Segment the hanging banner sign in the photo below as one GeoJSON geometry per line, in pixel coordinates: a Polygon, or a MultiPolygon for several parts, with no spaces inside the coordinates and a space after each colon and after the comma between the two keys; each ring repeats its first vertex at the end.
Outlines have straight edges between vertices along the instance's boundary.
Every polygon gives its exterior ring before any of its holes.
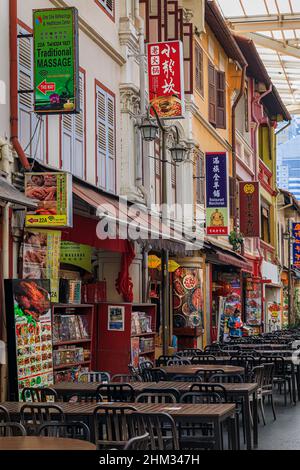
{"type": "Polygon", "coordinates": [[[28,212],[26,216],[26,227],[45,228],[63,228],[72,227],[72,216],[73,212],[72,207],[72,176],[67,173],[25,173],[25,196],[38,202],[38,208],[33,212],[28,212]]]}
{"type": "Polygon", "coordinates": [[[149,89],[149,97],[150,103],[155,109],[161,118],[183,118],[185,110],[184,70],[183,51],[183,45],[181,41],[168,41],[166,42],[154,43],[148,44],[148,67],[149,89]]]}
{"type": "Polygon", "coordinates": [[[67,242],[63,241],[61,244],[60,261],[62,263],[73,265],[82,268],[88,272],[92,272],[92,247],[87,245],[78,244],[71,242],[67,242]]]}
{"type": "Polygon", "coordinates": [[[300,243],[300,222],[297,222],[292,224],[292,235],[296,243],[300,243]]]}
{"type": "Polygon", "coordinates": [[[293,243],[293,266],[297,268],[300,268],[300,242],[295,242],[297,243],[293,243]]]}
{"type": "Polygon", "coordinates": [[[207,235],[224,236],[229,235],[229,201],[228,192],[229,187],[228,170],[228,162],[227,153],[219,153],[206,153],[206,225],[207,235]]]}
{"type": "Polygon", "coordinates": [[[75,8],[63,8],[59,9],[51,9],[33,10],[34,59],[34,112],[42,114],[55,114],[80,112],[79,89],[79,58],[78,35],[79,30],[78,21],[78,10],[75,8]]]}
{"type": "Polygon", "coordinates": [[[240,182],[239,195],[240,193],[240,232],[244,237],[249,238],[260,237],[260,189],[259,182],[240,182]]]}
{"type": "Polygon", "coordinates": [[[60,255],[61,233],[60,231],[34,230],[25,230],[23,241],[23,279],[42,279],[44,280],[49,279],[51,288],[51,302],[59,303],[59,263],[60,255]]]}

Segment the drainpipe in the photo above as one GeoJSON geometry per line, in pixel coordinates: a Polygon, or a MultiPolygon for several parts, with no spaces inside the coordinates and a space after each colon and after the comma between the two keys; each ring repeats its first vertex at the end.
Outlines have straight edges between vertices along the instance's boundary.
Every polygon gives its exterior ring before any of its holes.
{"type": "Polygon", "coordinates": [[[10,97],[11,131],[11,142],[20,160],[22,165],[26,170],[30,170],[31,167],[26,155],[18,139],[18,60],[17,31],[17,0],[10,0],[9,5],[10,31],[10,97]]]}
{"type": "MultiPolygon", "coordinates": [[[[247,65],[244,65],[242,69],[242,73],[240,91],[232,107],[232,169],[233,177],[236,184],[237,179],[236,166],[236,109],[239,102],[244,94],[245,88],[245,81],[247,65]]],[[[238,220],[237,211],[237,202],[235,197],[234,199],[234,229],[237,230],[237,218],[238,220]]]]}

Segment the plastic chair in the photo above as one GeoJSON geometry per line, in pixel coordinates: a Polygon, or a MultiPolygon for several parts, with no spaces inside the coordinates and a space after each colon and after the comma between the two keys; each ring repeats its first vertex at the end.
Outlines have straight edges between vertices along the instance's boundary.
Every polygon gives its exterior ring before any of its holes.
{"type": "Polygon", "coordinates": [[[177,357],[179,360],[180,358],[181,357],[174,355],[161,355],[156,361],[156,366],[159,367],[163,366],[167,366],[169,361],[175,359],[177,357]]]}
{"type": "Polygon", "coordinates": [[[111,383],[131,383],[142,382],[142,378],[141,377],[137,375],[137,376],[122,374],[117,374],[113,376],[111,380],[111,383]]]}
{"type": "Polygon", "coordinates": [[[188,359],[183,358],[179,358],[175,357],[175,358],[170,359],[167,364],[167,366],[176,366],[187,365],[191,365],[191,361],[188,359]]]}
{"type": "Polygon", "coordinates": [[[206,355],[202,354],[204,355],[199,355],[192,357],[191,364],[196,365],[204,363],[215,363],[216,361],[216,357],[212,355],[206,355]]]}

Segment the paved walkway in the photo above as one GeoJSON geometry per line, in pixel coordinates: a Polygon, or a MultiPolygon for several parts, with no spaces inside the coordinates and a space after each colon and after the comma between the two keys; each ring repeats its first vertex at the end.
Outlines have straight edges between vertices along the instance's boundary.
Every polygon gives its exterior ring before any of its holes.
{"type": "Polygon", "coordinates": [[[291,406],[288,401],[286,408],[283,404],[283,398],[276,396],[275,401],[277,420],[274,421],[271,409],[269,406],[265,406],[266,416],[266,426],[263,426],[262,421],[259,425],[259,450],[300,450],[300,402],[295,406],[291,406]]]}

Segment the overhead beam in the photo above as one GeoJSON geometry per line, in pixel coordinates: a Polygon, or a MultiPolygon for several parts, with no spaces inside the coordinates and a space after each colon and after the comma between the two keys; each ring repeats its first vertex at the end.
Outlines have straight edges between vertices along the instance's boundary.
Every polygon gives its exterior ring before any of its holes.
{"type": "Polygon", "coordinates": [[[257,44],[265,48],[271,49],[275,51],[285,55],[289,55],[295,57],[300,58],[300,48],[292,47],[294,46],[287,45],[282,42],[275,39],[270,38],[260,34],[248,32],[247,33],[243,33],[243,35],[251,39],[257,44]]]}
{"type": "Polygon", "coordinates": [[[289,105],[287,107],[288,111],[292,114],[300,114],[300,101],[299,104],[289,105]]]}
{"type": "Polygon", "coordinates": [[[269,31],[280,30],[291,30],[300,29],[300,13],[296,13],[294,14],[270,15],[256,15],[237,17],[231,17],[227,18],[229,25],[234,31],[242,33],[247,32],[269,31]]]}

